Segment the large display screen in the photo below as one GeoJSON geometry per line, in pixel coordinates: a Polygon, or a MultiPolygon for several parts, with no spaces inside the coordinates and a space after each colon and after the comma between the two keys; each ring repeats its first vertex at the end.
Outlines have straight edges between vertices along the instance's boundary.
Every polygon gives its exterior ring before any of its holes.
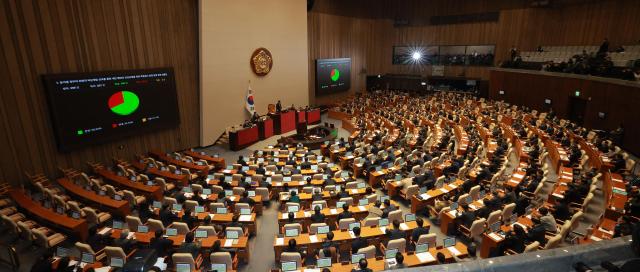
{"type": "Polygon", "coordinates": [[[85,73],[43,75],[58,148],[61,151],[70,151],[86,146],[118,139],[141,133],[163,128],[176,127],[179,123],[179,113],[173,68],[158,68],[154,69],[85,73]]]}
{"type": "Polygon", "coordinates": [[[316,94],[328,94],[338,92],[346,91],[350,89],[351,58],[340,58],[336,59],[316,59],[316,94]]]}

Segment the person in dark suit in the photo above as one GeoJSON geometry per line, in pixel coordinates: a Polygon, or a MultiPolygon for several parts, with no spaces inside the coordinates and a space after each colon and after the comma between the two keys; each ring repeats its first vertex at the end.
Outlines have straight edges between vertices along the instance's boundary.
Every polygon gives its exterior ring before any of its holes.
{"type": "Polygon", "coordinates": [[[349,205],[345,203],[342,207],[343,211],[338,215],[337,219],[338,223],[341,219],[352,218],[353,218],[353,214],[349,211],[349,205]]]}
{"type": "MultiPolygon", "coordinates": [[[[319,201],[323,200],[323,195],[321,191],[319,190],[315,190],[312,196],[312,201],[319,201]]],[[[308,183],[310,183],[309,181],[308,183]]]]}
{"type": "Polygon", "coordinates": [[[412,231],[411,236],[411,242],[412,240],[415,244],[416,243],[421,235],[430,233],[428,228],[424,228],[423,225],[424,223],[422,218],[416,218],[416,223],[417,227],[412,231]]]}
{"type": "Polygon", "coordinates": [[[255,204],[255,201],[248,195],[248,191],[245,190],[243,193],[242,197],[238,200],[240,204],[241,203],[246,203],[250,205],[252,208],[255,204]]]}
{"type": "Polygon", "coordinates": [[[103,242],[103,236],[97,233],[96,226],[89,228],[89,234],[88,238],[86,242],[95,252],[102,250],[105,246],[103,242]]]}
{"type": "Polygon", "coordinates": [[[135,246],[136,242],[133,240],[127,238],[129,234],[129,230],[123,230],[121,233],[119,238],[114,239],[113,244],[113,246],[122,248],[125,253],[128,253],[135,246]]]}
{"type": "Polygon", "coordinates": [[[532,221],[533,225],[527,234],[527,240],[531,242],[535,241],[539,241],[540,245],[544,246],[546,242],[545,236],[546,232],[545,230],[545,226],[541,224],[540,219],[536,218],[537,217],[532,217],[532,221]]]}
{"type": "Polygon", "coordinates": [[[475,213],[469,210],[469,206],[466,204],[462,204],[461,207],[463,211],[461,215],[457,218],[459,224],[463,225],[468,228],[470,227],[475,219],[475,213]]]}
{"type": "Polygon", "coordinates": [[[237,164],[239,164],[243,166],[248,166],[247,162],[244,160],[243,156],[239,156],[239,159],[237,160],[237,164]]]}
{"type": "Polygon", "coordinates": [[[160,219],[163,223],[164,226],[167,226],[180,218],[172,212],[169,206],[169,204],[163,204],[163,205],[159,214],[160,219]]]}
{"type": "Polygon", "coordinates": [[[367,240],[360,237],[361,230],[360,227],[354,227],[353,231],[355,238],[352,240],[351,245],[351,250],[352,254],[353,254],[357,253],[359,249],[369,246],[367,240]]]}
{"type": "Polygon", "coordinates": [[[178,253],[190,253],[195,260],[200,250],[200,244],[195,242],[194,241],[194,236],[193,232],[188,232],[185,237],[185,241],[177,250],[178,253]]]}
{"type": "Polygon", "coordinates": [[[358,268],[357,269],[355,268],[352,269],[351,272],[370,272],[374,271],[366,266],[368,266],[368,262],[367,262],[366,258],[363,258],[362,260],[361,258],[358,264],[358,268]]]}
{"type": "Polygon", "coordinates": [[[312,214],[310,218],[312,223],[321,223],[325,222],[325,218],[324,214],[321,213],[321,210],[319,206],[316,206],[314,209],[314,214],[312,214]]]}
{"type": "Polygon", "coordinates": [[[389,238],[389,240],[399,239],[401,238],[405,238],[405,234],[404,231],[400,230],[400,222],[397,220],[393,220],[392,225],[393,225],[393,229],[389,229],[389,228],[386,229],[386,233],[389,238]]]}
{"type": "Polygon", "coordinates": [[[476,217],[480,218],[484,218],[486,219],[492,211],[491,210],[487,205],[486,200],[483,199],[482,201],[483,205],[484,206],[475,211],[476,217]]]}
{"type": "Polygon", "coordinates": [[[193,229],[197,220],[197,219],[191,215],[191,209],[187,208],[185,208],[183,216],[182,215],[181,221],[187,224],[189,228],[189,229],[193,229]]]}
{"type": "Polygon", "coordinates": [[[163,237],[163,232],[159,229],[155,231],[154,238],[153,237],[150,243],[150,248],[154,249],[156,253],[159,257],[164,257],[168,255],[169,253],[170,248],[171,250],[173,244],[172,240],[163,237]]]}
{"type": "Polygon", "coordinates": [[[525,246],[525,242],[527,238],[527,234],[521,226],[517,224],[515,224],[512,231],[507,234],[504,241],[503,247],[501,253],[509,249],[514,251],[520,253],[524,252],[525,246]]]}
{"type": "Polygon", "coordinates": [[[298,248],[297,245],[297,241],[294,239],[290,239],[286,248],[285,246],[284,252],[300,253],[299,254],[304,260],[306,253],[304,250],[298,248]]]}
{"type": "Polygon", "coordinates": [[[561,220],[568,220],[570,217],[570,211],[566,200],[562,199],[553,207],[553,214],[554,218],[561,220]]]}
{"type": "Polygon", "coordinates": [[[264,176],[266,174],[266,170],[261,162],[260,164],[259,162],[258,167],[255,171],[257,173],[255,174],[262,175],[264,176]]]}
{"type": "Polygon", "coordinates": [[[192,199],[193,200],[199,203],[198,204],[198,205],[203,206],[206,204],[206,200],[202,197],[200,190],[195,190],[192,199]]]}
{"type": "Polygon", "coordinates": [[[349,193],[347,192],[346,191],[343,187],[341,187],[337,194],[338,196],[338,198],[343,198],[350,197],[349,193]]]}
{"type": "Polygon", "coordinates": [[[276,113],[280,113],[282,111],[282,107],[281,102],[282,101],[278,100],[275,106],[276,108],[276,113]]]}
{"type": "Polygon", "coordinates": [[[384,203],[385,209],[384,207],[383,212],[389,213],[396,210],[398,208],[391,204],[391,203],[389,199],[385,199],[384,203]]]}

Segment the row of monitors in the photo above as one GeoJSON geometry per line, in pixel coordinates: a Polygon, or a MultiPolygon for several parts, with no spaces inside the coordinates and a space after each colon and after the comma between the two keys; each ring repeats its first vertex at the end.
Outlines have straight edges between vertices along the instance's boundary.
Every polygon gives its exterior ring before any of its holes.
{"type": "MultiPolygon", "coordinates": [[[[285,272],[298,270],[301,269],[297,267],[297,262],[293,261],[294,262],[281,262],[281,270],[285,272]]],[[[327,268],[332,266],[332,262],[331,258],[318,258],[316,265],[317,268],[327,268]]],[[[419,254],[428,251],[430,247],[435,247],[435,245],[429,245],[429,243],[416,244],[415,253],[419,254]]],[[[358,264],[361,259],[365,259],[366,255],[362,253],[351,254],[351,264],[358,264]]],[[[445,248],[455,246],[457,240],[453,237],[449,237],[442,240],[445,248]]],[[[394,259],[398,253],[398,249],[387,249],[385,252],[385,259],[394,259]]]]}
{"type": "MultiPolygon", "coordinates": [[[[286,229],[285,232],[285,237],[295,237],[299,235],[298,229],[286,229]]],[[[330,232],[330,230],[329,226],[322,226],[317,228],[317,234],[325,234],[329,232],[330,232]]],[[[389,219],[387,218],[383,218],[379,220],[378,226],[381,227],[385,227],[389,225],[389,219]]],[[[357,227],[360,228],[362,223],[358,222],[353,222],[355,223],[351,223],[347,226],[349,231],[353,231],[353,229],[357,227]]],[[[417,220],[415,214],[406,214],[405,217],[405,222],[409,222],[417,220]]]]}
{"type": "MultiPolygon", "coordinates": [[[[240,234],[238,231],[230,230],[225,231],[225,239],[239,239],[240,234]]],[[[195,238],[208,238],[208,230],[202,230],[196,229],[194,235],[195,238]]],[[[168,228],[164,231],[166,236],[174,236],[178,235],[176,228],[168,228]]],[[[137,232],[141,233],[145,233],[149,232],[149,227],[145,225],[139,225],[137,231],[137,232]]],[[[116,229],[122,229],[123,227],[122,222],[114,221],[113,228],[116,229]]]]}

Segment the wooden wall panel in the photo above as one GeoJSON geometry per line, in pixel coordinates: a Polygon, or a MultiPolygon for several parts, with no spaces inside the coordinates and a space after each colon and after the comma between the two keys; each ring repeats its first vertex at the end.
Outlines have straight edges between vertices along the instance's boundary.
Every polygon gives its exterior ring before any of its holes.
{"type": "Polygon", "coordinates": [[[69,167],[84,168],[87,161],[108,161],[113,157],[129,158],[153,148],[172,150],[198,145],[199,120],[198,91],[198,47],[197,2],[193,0],[107,0],[95,1],[73,0],[5,0],[0,5],[0,79],[3,83],[0,95],[0,180],[16,184],[24,179],[24,171],[43,172],[52,177],[58,175],[57,167],[69,167]],[[181,124],[178,128],[154,132],[65,154],[59,153],[56,149],[45,93],[40,76],[44,74],[164,67],[174,67],[181,118],[181,124]]]}
{"type": "Polygon", "coordinates": [[[637,140],[640,136],[640,127],[636,124],[640,117],[640,109],[637,105],[640,101],[640,87],[632,83],[618,84],[611,82],[601,82],[588,77],[578,78],[573,78],[561,73],[540,73],[533,71],[528,71],[506,69],[502,70],[491,71],[490,82],[489,99],[503,100],[509,103],[526,106],[538,110],[547,110],[544,104],[544,99],[551,99],[553,109],[560,118],[568,118],[570,97],[575,95],[576,90],[580,90],[580,97],[587,100],[584,115],[584,127],[591,129],[599,129],[607,131],[613,130],[620,124],[625,125],[624,148],[636,154],[640,154],[640,144],[637,140]],[[599,112],[607,113],[605,119],[598,117],[599,112]],[[499,94],[500,89],[504,91],[504,95],[499,94]]]}
{"type": "MultiPolygon", "coordinates": [[[[604,37],[608,37],[612,46],[637,43],[640,36],[640,13],[640,1],[631,0],[579,1],[555,1],[557,5],[550,8],[528,8],[528,1],[497,1],[493,0],[461,1],[438,0],[430,1],[413,0],[401,1],[382,0],[360,1],[319,0],[308,18],[310,74],[310,91],[313,96],[315,70],[313,63],[316,58],[333,57],[352,57],[352,63],[352,77],[363,71],[370,75],[392,73],[431,75],[431,66],[391,65],[392,45],[465,45],[496,44],[496,65],[508,57],[509,48],[514,45],[523,50],[533,50],[539,45],[599,45],[604,37]],[[499,22],[489,22],[430,26],[427,19],[433,16],[485,12],[500,11],[499,22]],[[407,18],[418,26],[394,28],[392,18],[407,18]]],[[[468,67],[453,66],[444,68],[446,75],[453,76],[463,75],[489,80],[489,70],[485,67],[468,67]]],[[[357,76],[358,82],[352,82],[352,92],[364,89],[364,76],[357,76]]],[[[342,95],[317,97],[317,105],[338,98],[342,95]]]]}

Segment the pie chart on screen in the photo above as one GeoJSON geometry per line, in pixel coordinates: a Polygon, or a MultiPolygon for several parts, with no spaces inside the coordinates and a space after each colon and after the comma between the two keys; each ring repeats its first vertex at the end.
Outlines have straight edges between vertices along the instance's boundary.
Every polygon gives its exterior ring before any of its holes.
{"type": "Polygon", "coordinates": [[[139,100],[138,96],[134,93],[126,90],[115,93],[111,95],[108,101],[108,105],[111,111],[116,114],[124,116],[129,115],[136,111],[139,106],[139,100]]]}
{"type": "Polygon", "coordinates": [[[336,81],[339,79],[340,75],[340,73],[338,69],[332,69],[330,74],[331,78],[331,80],[335,82],[336,81]]]}

